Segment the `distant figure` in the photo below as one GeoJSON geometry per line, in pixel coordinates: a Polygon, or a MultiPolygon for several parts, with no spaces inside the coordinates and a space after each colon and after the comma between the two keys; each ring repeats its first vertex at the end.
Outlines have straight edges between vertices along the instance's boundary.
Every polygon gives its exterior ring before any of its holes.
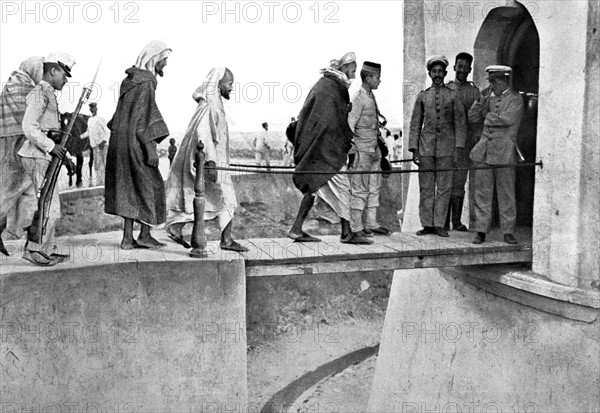
{"type": "Polygon", "coordinates": [[[170,138],[169,142],[170,144],[168,148],[168,157],[170,164],[171,166],[173,161],[173,160],[177,152],[177,147],[175,144],[176,142],[174,138],[170,138]]]}
{"type": "MultiPolygon", "coordinates": [[[[93,154],[91,153],[90,142],[88,132],[88,116],[80,113],[75,120],[69,139],[66,145],[67,150],[76,160],[76,165],[67,157],[64,163],[68,171],[69,179],[69,186],[72,186],[72,176],[76,175],[76,186],[81,187],[83,183],[84,152],[90,151],[90,157],[89,161],[90,175],[93,161],[93,154]]],[[[66,130],[72,118],[72,113],[66,112],[61,115],[61,130],[66,130]]]]}
{"type": "Polygon", "coordinates": [[[394,134],[394,138],[393,149],[391,149],[391,153],[393,154],[393,159],[391,160],[397,161],[402,159],[403,153],[403,144],[402,139],[400,139],[402,136],[402,131],[400,131],[399,134],[394,134]]]}
{"type": "Polygon", "coordinates": [[[292,116],[290,123],[286,132],[286,139],[284,145],[284,155],[283,166],[294,166],[293,156],[294,152],[294,147],[293,143],[295,136],[296,118],[292,116]]]}
{"type": "MultiPolygon", "coordinates": [[[[187,248],[191,247],[183,238],[182,231],[186,223],[194,223],[194,207],[196,172],[194,166],[197,143],[201,141],[204,145],[207,167],[228,166],[230,162],[229,143],[229,134],[223,99],[229,100],[234,80],[233,72],[224,67],[219,67],[211,70],[204,81],[193,94],[193,98],[198,104],[173,163],[167,183],[167,201],[168,215],[165,229],[171,239],[187,248]]],[[[204,220],[217,219],[221,230],[220,249],[241,252],[248,251],[246,247],[233,240],[232,232],[234,213],[237,203],[235,191],[230,174],[219,174],[216,169],[205,169],[205,205],[204,220]]]]}
{"type": "Polygon", "coordinates": [[[253,143],[255,154],[255,161],[258,166],[262,166],[263,160],[267,167],[271,166],[270,165],[270,147],[268,143],[268,131],[269,127],[267,121],[261,124],[264,130],[260,135],[254,137],[253,143]]]}
{"type": "Polygon", "coordinates": [[[93,162],[94,169],[96,177],[96,185],[100,186],[104,184],[106,164],[106,159],[108,148],[107,144],[110,132],[103,117],[97,116],[98,111],[96,102],[89,103],[89,108],[92,115],[87,121],[88,127],[88,133],[93,162]]]}
{"type": "Polygon", "coordinates": [[[389,130],[385,129],[385,136],[384,141],[386,146],[388,150],[388,156],[390,160],[394,160],[393,159],[394,139],[391,132],[389,130]]]}
{"type": "Polygon", "coordinates": [[[138,56],[134,66],[126,70],[127,77],[121,82],[119,99],[115,113],[108,126],[111,131],[105,175],[105,213],[124,217],[123,238],[120,245],[121,249],[148,248],[160,248],[166,246],[151,236],[150,229],[152,225],[160,225],[166,221],[166,206],[164,182],[158,167],[159,161],[156,146],[168,136],[169,132],[155,101],[155,91],[157,84],[157,76],[163,76],[163,71],[172,50],[160,41],[151,41],[138,56]],[[141,224],[141,231],[136,241],[133,237],[133,225],[135,220],[141,224]]]}

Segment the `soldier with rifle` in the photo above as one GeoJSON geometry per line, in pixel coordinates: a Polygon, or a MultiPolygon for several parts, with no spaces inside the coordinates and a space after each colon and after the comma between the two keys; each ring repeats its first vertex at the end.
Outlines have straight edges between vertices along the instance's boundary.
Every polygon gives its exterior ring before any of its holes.
{"type": "MultiPolygon", "coordinates": [[[[64,53],[53,53],[46,58],[43,67],[43,77],[39,84],[27,95],[25,112],[22,125],[24,135],[26,139],[18,153],[21,158],[22,164],[26,174],[32,181],[36,193],[40,192],[48,169],[53,158],[61,160],[67,152],[65,146],[52,139],[60,136],[60,117],[55,90],[62,90],[71,74],[71,70],[76,61],[69,55],[64,53]]],[[[47,230],[44,242],[38,237],[39,227],[44,228],[45,216],[38,210],[34,216],[34,221],[28,230],[28,237],[23,254],[23,258],[35,264],[43,266],[51,266],[69,259],[69,256],[57,252],[58,248],[54,241],[55,222],[60,216],[60,205],[58,192],[54,192],[50,202],[45,226],[47,230]]]]}

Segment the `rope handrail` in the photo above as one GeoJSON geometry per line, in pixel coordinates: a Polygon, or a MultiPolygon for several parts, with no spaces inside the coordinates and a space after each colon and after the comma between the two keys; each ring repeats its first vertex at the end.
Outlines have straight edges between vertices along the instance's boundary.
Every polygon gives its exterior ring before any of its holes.
{"type": "MultiPolygon", "coordinates": [[[[194,258],[203,258],[207,256],[207,245],[204,230],[205,192],[204,174],[206,170],[212,170],[242,173],[254,173],[278,175],[334,175],[338,174],[349,175],[384,174],[384,176],[399,173],[427,173],[498,169],[520,167],[543,167],[543,162],[524,162],[507,164],[433,169],[413,169],[409,165],[407,169],[393,168],[389,171],[357,171],[353,170],[339,171],[302,171],[290,170],[295,167],[282,166],[264,167],[260,165],[248,166],[237,164],[232,164],[225,166],[209,165],[205,164],[206,157],[203,143],[199,141],[196,148],[194,167],[196,168],[196,173],[194,189],[195,194],[194,203],[194,228],[192,236],[192,250],[189,255],[194,258]]],[[[174,233],[170,235],[173,239],[177,238],[174,233]]],[[[398,162],[407,162],[410,160],[402,160],[398,162]]]]}
{"type": "Polygon", "coordinates": [[[316,175],[329,175],[333,174],[350,175],[383,174],[423,173],[440,172],[451,172],[477,170],[488,170],[509,168],[518,167],[534,167],[538,166],[543,168],[543,161],[536,162],[528,162],[505,164],[468,167],[452,168],[426,169],[401,169],[395,168],[390,171],[354,171],[350,170],[334,172],[314,171],[294,171],[272,170],[265,170],[250,168],[244,168],[229,166],[205,166],[205,169],[224,171],[246,173],[254,173],[284,175],[303,175],[307,174],[316,175]]]}
{"type": "MultiPolygon", "coordinates": [[[[269,166],[263,165],[241,164],[233,163],[229,165],[232,167],[250,168],[265,169],[292,169],[296,168],[294,166],[276,165],[271,165],[269,166]]],[[[403,159],[399,160],[396,160],[390,161],[391,164],[402,163],[412,162],[414,160],[410,159],[403,159]]]]}

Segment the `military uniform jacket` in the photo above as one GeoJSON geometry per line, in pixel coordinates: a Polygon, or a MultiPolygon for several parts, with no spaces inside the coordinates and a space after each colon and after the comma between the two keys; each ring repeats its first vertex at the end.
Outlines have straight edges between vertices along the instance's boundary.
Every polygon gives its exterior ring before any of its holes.
{"type": "Polygon", "coordinates": [[[349,115],[348,122],[353,134],[353,140],[358,150],[362,152],[369,152],[374,153],[377,148],[377,140],[379,132],[378,110],[374,95],[368,92],[361,86],[360,90],[355,94],[352,100],[352,109],[349,115]]]}
{"type": "Polygon", "coordinates": [[[465,147],[469,152],[478,141],[482,131],[482,122],[470,122],[468,119],[468,113],[474,102],[480,98],[481,94],[479,89],[472,81],[466,81],[461,83],[456,80],[453,80],[447,83],[447,87],[456,92],[463,105],[467,127],[467,137],[465,147]]]}
{"type": "Polygon", "coordinates": [[[60,130],[60,117],[57,100],[54,92],[54,88],[47,82],[43,80],[26,96],[26,107],[22,125],[23,130],[26,140],[18,153],[19,156],[27,158],[45,159],[50,160],[52,156],[48,154],[54,147],[54,142],[45,134],[50,130],[60,130]]]}
{"type": "Polygon", "coordinates": [[[419,93],[416,100],[411,119],[409,141],[409,150],[417,150],[421,156],[447,157],[454,156],[454,148],[464,148],[466,140],[466,119],[464,109],[456,92],[444,85],[439,87],[433,86],[419,93]]]}
{"type": "Polygon", "coordinates": [[[470,155],[471,159],[477,162],[491,164],[507,164],[515,162],[515,144],[524,108],[523,100],[520,94],[509,88],[500,96],[493,95],[486,100],[476,100],[469,112],[469,121],[476,122],[484,120],[482,137],[472,150],[470,155]]]}

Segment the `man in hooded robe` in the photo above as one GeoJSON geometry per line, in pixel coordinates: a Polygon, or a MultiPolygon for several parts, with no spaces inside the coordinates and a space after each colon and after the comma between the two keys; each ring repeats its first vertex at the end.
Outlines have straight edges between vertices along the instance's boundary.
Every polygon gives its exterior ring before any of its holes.
{"type": "Polygon", "coordinates": [[[293,175],[294,184],[304,195],[295,221],[287,236],[297,242],[317,242],[321,240],[304,232],[302,226],[315,201],[315,193],[340,217],[342,230],[341,238],[342,242],[371,243],[371,241],[358,235],[355,237],[350,230],[350,185],[347,176],[337,173],[345,169],[349,150],[352,145],[353,134],[348,122],[348,117],[351,107],[348,89],[355,74],[357,66],[355,53],[349,52],[340,59],[331,60],[330,67],[321,70],[322,76],[311,90],[301,110],[296,128],[294,147],[294,159],[297,172],[320,172],[316,174],[305,173],[293,175]]]}
{"type": "Polygon", "coordinates": [[[150,236],[150,228],[164,223],[166,218],[166,211],[164,182],[158,167],[157,145],[168,136],[169,132],[155,101],[155,91],[157,84],[157,76],[163,76],[163,71],[171,51],[162,41],[151,41],[139,55],[134,66],[126,70],[127,77],[121,83],[119,100],[116,111],[108,125],[111,132],[107,157],[105,180],[105,213],[124,217],[124,230],[121,249],[146,248],[160,248],[166,246],[150,236]],[[133,237],[133,224],[135,220],[141,224],[141,231],[136,241],[133,237]]]}
{"type": "Polygon", "coordinates": [[[8,80],[4,85],[0,98],[0,164],[2,169],[0,175],[0,252],[8,256],[8,253],[1,238],[4,228],[13,233],[15,238],[21,238],[22,230],[31,224],[32,217],[37,205],[36,195],[31,180],[24,170],[20,159],[17,153],[25,138],[22,127],[22,123],[26,107],[26,97],[42,79],[44,58],[35,56],[23,61],[18,69],[13,72],[8,80]],[[8,221],[13,221],[11,226],[8,221]]]}
{"type": "Polygon", "coordinates": [[[206,155],[206,168],[205,207],[204,220],[211,220],[217,218],[221,231],[221,249],[241,252],[248,251],[245,247],[233,240],[231,233],[232,229],[234,212],[237,202],[230,173],[219,173],[211,168],[217,166],[229,166],[229,136],[226,116],[223,103],[223,98],[228,100],[233,87],[234,76],[228,68],[220,67],[211,70],[203,83],[194,91],[193,98],[198,104],[179,149],[173,161],[167,183],[167,206],[168,212],[166,228],[170,238],[187,248],[191,246],[183,239],[182,230],[186,223],[194,222],[194,211],[193,204],[195,193],[196,170],[194,165],[197,142],[202,141],[206,155]]]}

